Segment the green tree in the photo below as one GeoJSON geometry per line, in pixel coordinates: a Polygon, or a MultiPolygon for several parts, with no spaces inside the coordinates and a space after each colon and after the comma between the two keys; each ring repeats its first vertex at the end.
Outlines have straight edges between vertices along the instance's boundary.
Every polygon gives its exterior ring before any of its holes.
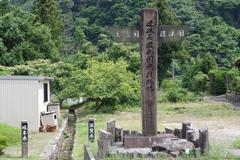
{"type": "Polygon", "coordinates": [[[225,74],[226,76],[226,70],[218,69],[214,69],[209,72],[209,92],[214,95],[218,95],[225,94],[227,90],[226,82],[225,77],[226,79],[225,74]]]}
{"type": "MultiPolygon", "coordinates": [[[[12,9],[8,11],[0,17],[0,65],[12,66],[18,64],[22,64],[30,60],[34,60],[40,58],[46,58],[56,60],[58,56],[57,49],[51,35],[49,28],[46,26],[38,23],[34,23],[34,16],[28,12],[16,7],[12,7],[12,9]]],[[[0,1],[0,7],[2,4],[0,1]]]]}
{"type": "Polygon", "coordinates": [[[131,104],[138,104],[140,99],[140,86],[139,79],[132,73],[127,70],[128,65],[124,60],[120,60],[115,63],[111,61],[103,62],[99,62],[95,60],[91,60],[87,62],[88,68],[84,70],[79,73],[75,74],[76,76],[75,78],[77,81],[73,83],[76,85],[75,90],[82,92],[82,96],[88,98],[88,100],[96,102],[96,111],[98,111],[102,105],[113,105],[122,104],[120,105],[126,104],[130,105],[131,104]]]}
{"type": "Polygon", "coordinates": [[[70,85],[71,78],[72,79],[74,79],[75,75],[73,75],[73,74],[76,69],[73,65],[60,61],[52,64],[50,60],[45,60],[39,59],[39,60],[27,62],[27,65],[18,65],[10,68],[10,71],[15,75],[29,75],[40,76],[40,75],[44,76],[53,77],[54,79],[51,83],[51,93],[53,93],[54,97],[54,99],[57,99],[61,106],[66,99],[71,98],[79,98],[79,96],[78,91],[74,89],[74,85],[70,85]]]}
{"type": "Polygon", "coordinates": [[[33,10],[33,14],[37,15],[36,16],[36,21],[42,24],[44,24],[48,26],[51,30],[52,35],[59,49],[60,49],[61,45],[61,42],[63,25],[62,21],[60,19],[59,10],[59,6],[56,0],[36,0],[34,1],[33,10]]]}

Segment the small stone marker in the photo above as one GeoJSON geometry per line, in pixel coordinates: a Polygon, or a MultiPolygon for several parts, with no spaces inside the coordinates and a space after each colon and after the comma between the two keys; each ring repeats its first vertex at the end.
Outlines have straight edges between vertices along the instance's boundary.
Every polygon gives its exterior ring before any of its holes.
{"type": "Polygon", "coordinates": [[[158,43],[158,10],[156,9],[143,9],[141,13],[140,38],[141,36],[141,73],[142,85],[141,89],[142,99],[142,132],[144,136],[156,136],[157,134],[157,75],[158,43]]]}
{"type": "Polygon", "coordinates": [[[95,138],[95,119],[91,118],[90,120],[89,118],[88,125],[88,138],[90,142],[94,142],[95,138]]]}
{"type": "Polygon", "coordinates": [[[183,122],[182,125],[182,138],[185,139],[186,139],[187,135],[188,128],[192,125],[191,124],[190,122],[183,122]]]}
{"type": "Polygon", "coordinates": [[[110,120],[112,121],[108,121],[107,124],[107,132],[111,133],[112,137],[111,138],[111,145],[113,143],[115,139],[115,135],[116,121],[114,120],[110,120]]]}
{"type": "Polygon", "coordinates": [[[209,139],[208,128],[202,128],[204,129],[200,129],[199,132],[199,143],[201,151],[201,154],[207,154],[209,151],[209,139]]]}
{"type": "Polygon", "coordinates": [[[130,131],[128,130],[124,130],[122,131],[123,133],[122,137],[123,139],[123,146],[125,142],[124,143],[125,135],[129,135],[130,133],[130,131]]]}
{"type": "Polygon", "coordinates": [[[112,138],[112,134],[103,130],[100,130],[99,133],[99,138],[98,145],[99,149],[98,154],[98,158],[96,159],[103,159],[108,152],[109,152],[109,148],[111,144],[112,138]]]}
{"type": "Polygon", "coordinates": [[[22,149],[22,158],[26,159],[27,158],[29,157],[28,148],[29,137],[28,132],[28,122],[26,121],[22,121],[21,124],[21,133],[22,149]]]}

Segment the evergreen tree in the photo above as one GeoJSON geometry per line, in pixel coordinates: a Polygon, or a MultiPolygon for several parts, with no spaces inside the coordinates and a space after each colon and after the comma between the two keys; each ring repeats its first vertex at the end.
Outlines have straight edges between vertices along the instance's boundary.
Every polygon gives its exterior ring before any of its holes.
{"type": "Polygon", "coordinates": [[[33,12],[36,16],[36,21],[41,23],[47,25],[51,30],[52,35],[55,40],[57,46],[60,50],[61,45],[61,41],[63,24],[60,19],[60,16],[58,2],[55,0],[35,0],[34,3],[33,8],[33,12]]]}

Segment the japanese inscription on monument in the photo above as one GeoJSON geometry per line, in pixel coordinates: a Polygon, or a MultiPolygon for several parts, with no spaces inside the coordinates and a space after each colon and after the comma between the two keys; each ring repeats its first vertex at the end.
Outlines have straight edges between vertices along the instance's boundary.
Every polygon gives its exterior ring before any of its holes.
{"type": "Polygon", "coordinates": [[[28,134],[28,122],[26,121],[22,121],[21,124],[21,134],[22,148],[22,157],[24,158],[28,158],[28,137],[29,139],[28,134]]]}
{"type": "Polygon", "coordinates": [[[95,139],[95,119],[89,119],[88,124],[88,135],[89,141],[94,141],[95,139]]]}
{"type": "MultiPolygon", "coordinates": [[[[190,30],[191,29],[187,26],[183,25],[160,25],[158,31],[158,40],[160,43],[171,42],[177,42],[181,40],[187,36],[190,30]]],[[[138,28],[140,27],[110,27],[109,29],[114,40],[118,42],[139,42],[140,40],[139,30],[138,28]]]]}
{"type": "Polygon", "coordinates": [[[142,90],[141,88],[142,96],[142,131],[144,136],[156,136],[157,134],[157,112],[156,108],[157,100],[157,60],[158,38],[158,14],[157,10],[153,9],[144,9],[141,14],[141,19],[142,17],[141,24],[140,36],[141,38],[141,66],[142,86],[142,90]]]}

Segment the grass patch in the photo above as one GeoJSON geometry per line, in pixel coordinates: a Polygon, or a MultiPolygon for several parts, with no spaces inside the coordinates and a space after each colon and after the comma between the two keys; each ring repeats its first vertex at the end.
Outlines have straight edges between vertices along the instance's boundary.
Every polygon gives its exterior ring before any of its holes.
{"type": "MultiPolygon", "coordinates": [[[[98,130],[106,128],[106,122],[111,119],[116,119],[117,124],[121,124],[121,127],[130,129],[131,130],[141,130],[141,107],[124,108],[126,109],[112,113],[106,113],[102,112],[94,113],[94,104],[90,104],[80,110],[78,117],[78,121],[76,125],[76,136],[74,149],[73,153],[74,159],[83,159],[83,144],[89,144],[92,151],[95,155],[97,152],[97,148],[98,130]],[[88,143],[87,123],[89,118],[96,118],[96,125],[95,131],[96,139],[94,143],[88,143]]],[[[215,103],[200,102],[198,103],[158,103],[158,118],[159,116],[158,128],[163,130],[162,121],[164,119],[178,120],[185,117],[200,118],[204,118],[213,117],[219,118],[240,117],[240,110],[235,110],[230,106],[225,104],[215,103]]],[[[203,160],[221,160],[227,158],[233,160],[237,158],[232,157],[225,152],[224,151],[224,146],[217,144],[211,144],[210,155],[202,157],[196,159],[203,160]]],[[[111,157],[106,160],[118,160],[123,159],[123,157],[111,157]]],[[[193,159],[190,157],[180,157],[179,160],[193,159]]],[[[171,160],[168,158],[160,157],[160,159],[167,160],[171,160]]]]}
{"type": "Polygon", "coordinates": [[[239,138],[235,140],[232,145],[235,149],[240,149],[240,138],[239,138]]]}
{"type": "Polygon", "coordinates": [[[159,103],[158,106],[158,112],[159,110],[160,114],[167,115],[186,115],[198,117],[223,117],[240,116],[240,111],[238,110],[234,110],[232,106],[226,104],[212,103],[202,102],[198,102],[200,103],[159,103]]]}
{"type": "Polygon", "coordinates": [[[10,146],[15,145],[20,143],[20,129],[15,128],[4,124],[0,124],[0,137],[4,137],[4,138],[6,141],[7,146],[10,146]]]}

